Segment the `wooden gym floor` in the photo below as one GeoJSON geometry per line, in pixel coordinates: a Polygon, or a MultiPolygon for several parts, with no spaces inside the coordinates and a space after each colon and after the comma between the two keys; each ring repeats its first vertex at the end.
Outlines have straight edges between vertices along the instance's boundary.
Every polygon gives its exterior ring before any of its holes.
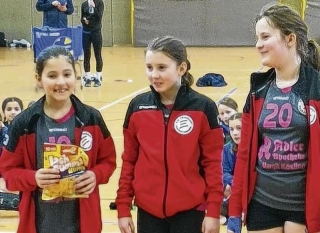
{"type": "MultiPolygon", "coordinates": [[[[108,184],[100,186],[103,226],[103,232],[116,233],[120,232],[117,225],[117,216],[115,210],[109,210],[109,203],[114,200],[116,193],[121,166],[121,153],[123,149],[123,145],[122,126],[128,103],[136,94],[149,90],[148,82],[145,75],[144,54],[144,48],[122,47],[114,47],[110,48],[103,48],[102,54],[104,62],[102,86],[97,88],[93,87],[80,89],[80,80],[78,83],[76,95],[84,102],[95,107],[100,110],[113,137],[115,142],[117,153],[117,168],[108,184]],[[133,82],[127,82],[130,78],[133,82]]],[[[261,68],[260,59],[254,47],[213,48],[195,47],[197,48],[190,47],[188,50],[189,59],[191,63],[191,68],[190,73],[194,74],[195,81],[204,74],[211,72],[223,74],[228,85],[224,87],[197,87],[194,83],[193,88],[217,101],[227,95],[229,95],[237,101],[239,105],[239,111],[241,111],[249,88],[249,81],[250,73],[261,68]]],[[[21,98],[26,106],[30,101],[39,99],[43,95],[42,91],[36,91],[34,73],[33,51],[20,48],[0,48],[0,104],[6,97],[15,96],[21,98]]],[[[8,232],[15,232],[18,222],[18,213],[13,211],[0,211],[0,233],[8,232]]],[[[91,66],[91,70],[95,71],[95,63],[94,56],[92,56],[91,66]]],[[[136,217],[136,210],[132,210],[133,216],[136,217]]],[[[79,66],[77,66],[78,71],[80,72],[79,66]]],[[[220,229],[225,229],[224,225],[220,229]]]]}

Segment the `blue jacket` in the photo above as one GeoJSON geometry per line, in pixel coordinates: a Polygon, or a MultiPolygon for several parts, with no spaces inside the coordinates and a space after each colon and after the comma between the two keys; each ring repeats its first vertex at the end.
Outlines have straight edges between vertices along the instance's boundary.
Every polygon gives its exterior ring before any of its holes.
{"type": "Polygon", "coordinates": [[[226,144],[225,145],[223,149],[223,159],[222,163],[223,169],[223,182],[224,186],[229,185],[231,186],[233,182],[233,178],[236,161],[236,155],[233,151],[234,143],[235,142],[231,141],[226,144]]]}
{"type": "Polygon", "coordinates": [[[36,4],[36,7],[37,11],[43,11],[43,26],[46,26],[56,28],[67,28],[68,24],[67,17],[67,15],[71,15],[74,11],[74,8],[72,0],[60,0],[61,4],[65,2],[67,7],[67,11],[63,12],[62,12],[56,7],[52,5],[53,0],[38,0],[36,4]]]}
{"type": "Polygon", "coordinates": [[[7,127],[3,125],[1,129],[0,130],[0,157],[1,155],[2,149],[4,140],[5,138],[5,134],[7,133],[8,129],[7,127]]]}

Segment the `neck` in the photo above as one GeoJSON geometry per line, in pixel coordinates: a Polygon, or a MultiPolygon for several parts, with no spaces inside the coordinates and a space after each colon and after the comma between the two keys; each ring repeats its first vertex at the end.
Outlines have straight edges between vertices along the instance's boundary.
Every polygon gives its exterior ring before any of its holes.
{"type": "Polygon", "coordinates": [[[44,111],[46,115],[53,119],[59,119],[66,115],[69,111],[72,105],[71,101],[69,98],[68,100],[61,102],[55,102],[48,100],[47,99],[44,103],[44,111]]]}
{"type": "Polygon", "coordinates": [[[167,91],[163,93],[160,93],[160,98],[162,103],[166,105],[170,104],[174,104],[178,91],[180,87],[181,86],[176,86],[167,91]]]}
{"type": "Polygon", "coordinates": [[[275,69],[276,71],[276,78],[278,82],[289,82],[296,81],[299,77],[299,73],[300,69],[301,59],[295,59],[294,62],[292,62],[289,64],[285,66],[280,67],[275,69]]]}

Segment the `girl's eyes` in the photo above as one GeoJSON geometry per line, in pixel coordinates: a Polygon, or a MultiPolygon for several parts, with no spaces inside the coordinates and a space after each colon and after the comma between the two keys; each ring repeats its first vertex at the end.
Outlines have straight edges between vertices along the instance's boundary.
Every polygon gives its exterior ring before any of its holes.
{"type": "MultiPolygon", "coordinates": [[[[167,67],[163,66],[160,66],[156,69],[161,70],[163,70],[167,67]]],[[[147,69],[150,71],[154,70],[153,69],[153,67],[151,66],[147,66],[147,69]]]]}

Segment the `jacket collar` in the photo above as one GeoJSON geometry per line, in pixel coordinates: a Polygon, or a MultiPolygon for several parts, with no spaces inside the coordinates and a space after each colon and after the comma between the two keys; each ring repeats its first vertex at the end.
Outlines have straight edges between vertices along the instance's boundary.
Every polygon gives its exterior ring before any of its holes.
{"type": "MultiPolygon", "coordinates": [[[[174,102],[175,110],[177,107],[178,106],[182,107],[181,106],[182,101],[180,101],[184,99],[185,95],[187,94],[190,89],[191,88],[187,86],[183,84],[182,84],[179,89],[175,100],[174,102]]],[[[150,85],[151,90],[154,95],[155,96],[158,107],[162,106],[161,100],[160,98],[160,94],[156,91],[152,85],[150,85]]]]}
{"type": "MultiPolygon", "coordinates": [[[[299,93],[301,98],[304,100],[308,99],[307,93],[309,93],[309,90],[310,80],[312,80],[317,76],[319,75],[317,71],[308,64],[306,63],[302,63],[300,69],[299,78],[296,84],[298,84],[293,86],[293,90],[299,93]]],[[[276,76],[275,70],[276,69],[272,68],[266,72],[260,73],[261,72],[253,73],[251,76],[251,91],[254,92],[258,92],[266,87],[268,87],[273,80],[275,80],[276,76]]]]}
{"type": "MultiPolygon", "coordinates": [[[[85,124],[83,123],[88,122],[90,115],[88,110],[85,106],[76,96],[72,94],[70,97],[72,104],[75,109],[75,115],[78,121],[80,121],[80,124],[85,124]]],[[[35,103],[30,107],[30,109],[32,112],[30,123],[31,123],[31,125],[34,120],[36,121],[43,113],[43,110],[44,102],[46,98],[46,95],[45,95],[42,97],[35,103]]]]}

